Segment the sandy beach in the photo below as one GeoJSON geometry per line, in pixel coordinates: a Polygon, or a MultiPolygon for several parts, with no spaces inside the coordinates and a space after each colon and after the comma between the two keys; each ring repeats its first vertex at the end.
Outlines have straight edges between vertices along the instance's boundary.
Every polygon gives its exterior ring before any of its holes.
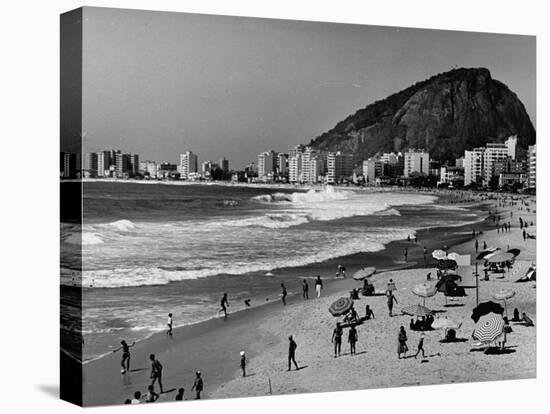
{"type": "MultiPolygon", "coordinates": [[[[440,343],[444,331],[437,330],[425,332],[426,359],[411,357],[399,360],[396,353],[398,329],[403,324],[408,334],[409,357],[414,354],[420,333],[409,331],[410,317],[401,315],[401,307],[423,302],[410,291],[414,285],[425,282],[427,272],[435,274],[432,261],[425,267],[417,245],[407,263],[403,262],[400,270],[382,269],[371,278],[377,290],[384,290],[390,277],[397,285],[395,296],[400,303],[394,307],[394,317],[388,317],[385,296],[361,297],[354,306],[362,317],[366,303],[373,309],[376,318],[358,326],[357,354],[350,357],[346,331],[342,346],[343,356],[334,359],[331,336],[336,320],[328,311],[330,304],[338,298],[349,296],[349,289],[360,287],[361,283],[348,278],[327,284],[318,300],[310,286],[310,300],[303,300],[297,295],[292,295],[287,306],[275,301],[248,311],[233,313],[226,322],[221,318],[177,329],[172,338],[159,334],[136,344],[132,351],[131,372],[120,375],[120,354],[112,354],[84,365],[84,405],[121,404],[137,390],[145,393],[149,382],[149,353],[155,353],[164,366],[163,379],[165,391],[158,401],[174,401],[176,388],[185,387],[185,399],[194,399],[191,389],[195,371],[201,370],[205,385],[202,398],[222,398],[346,390],[413,385],[529,378],[535,377],[536,328],[512,324],[513,333],[509,334],[505,353],[488,356],[475,347],[471,334],[475,325],[470,316],[476,300],[475,289],[467,289],[467,296],[448,301],[449,306],[445,306],[445,297],[440,293],[426,300],[426,305],[440,316],[463,322],[456,336],[465,340],[460,343],[440,343]],[[287,372],[288,335],[293,335],[298,345],[296,358],[301,370],[287,372]],[[239,351],[245,351],[247,358],[247,376],[243,379],[239,366],[239,351]]],[[[511,222],[511,232],[499,233],[486,222],[479,238],[480,249],[484,241],[489,247],[516,248],[522,250],[513,267],[502,279],[493,278],[479,283],[479,301],[491,300],[492,294],[503,288],[512,288],[517,294],[508,304],[509,314],[516,307],[530,316],[536,324],[536,291],[534,282],[514,283],[535,260],[536,240],[530,239],[524,241],[519,227],[518,216],[536,225],[532,204],[530,213],[516,205],[497,208],[503,222],[511,222]]],[[[426,240],[429,252],[445,243],[459,254],[475,254],[474,242],[465,229],[461,237],[448,240],[444,231],[435,240],[426,240]]],[[[407,241],[395,242],[380,254],[400,254],[407,241]]],[[[474,273],[474,266],[459,267],[458,274],[474,273]]],[[[336,263],[330,262],[318,271],[332,273],[336,263]]]]}

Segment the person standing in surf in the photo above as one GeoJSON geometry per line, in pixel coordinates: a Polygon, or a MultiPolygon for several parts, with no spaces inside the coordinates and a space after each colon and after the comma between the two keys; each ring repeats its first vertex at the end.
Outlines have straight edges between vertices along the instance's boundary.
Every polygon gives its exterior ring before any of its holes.
{"type": "Polygon", "coordinates": [[[172,313],[169,313],[167,322],[168,328],[167,335],[172,336],[173,321],[173,317],[172,313]]]}
{"type": "Polygon", "coordinates": [[[122,368],[121,373],[123,374],[130,371],[130,348],[134,346],[136,342],[134,342],[130,345],[127,344],[125,340],[121,340],[121,346],[113,351],[113,353],[115,353],[120,350],[123,350],[121,364],[122,368]]]}
{"type": "Polygon", "coordinates": [[[316,280],[315,283],[315,288],[317,293],[317,297],[318,299],[321,295],[321,291],[323,288],[323,283],[321,279],[320,275],[318,275],[316,280]]]}
{"type": "Polygon", "coordinates": [[[282,297],[281,297],[283,305],[286,306],[286,302],[287,290],[285,285],[283,284],[285,283],[281,283],[282,295],[282,297]]]}
{"type": "Polygon", "coordinates": [[[227,308],[229,305],[228,300],[227,293],[224,293],[222,298],[220,302],[221,309],[218,312],[218,313],[223,312],[224,316],[224,319],[227,319],[227,308]]]}

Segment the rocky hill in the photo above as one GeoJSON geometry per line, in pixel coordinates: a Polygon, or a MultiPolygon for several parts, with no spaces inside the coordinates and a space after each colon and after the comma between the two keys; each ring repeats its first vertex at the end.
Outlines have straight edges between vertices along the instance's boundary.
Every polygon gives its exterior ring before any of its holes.
{"type": "Polygon", "coordinates": [[[523,104],[516,95],[504,84],[492,78],[489,70],[482,68],[459,68],[437,75],[413,85],[382,100],[373,103],[349,116],[327,132],[312,140],[310,145],[322,150],[352,152],[357,162],[379,152],[400,151],[409,148],[424,148],[430,151],[431,157],[443,161],[451,160],[462,155],[465,149],[484,145],[488,142],[502,142],[511,135],[518,135],[518,146],[524,149],[535,142],[536,133],[523,104]]]}

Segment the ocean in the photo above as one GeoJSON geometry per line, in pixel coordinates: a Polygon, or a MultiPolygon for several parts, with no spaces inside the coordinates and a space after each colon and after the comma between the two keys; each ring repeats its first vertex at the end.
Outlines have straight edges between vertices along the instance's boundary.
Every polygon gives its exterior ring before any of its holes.
{"type": "MultiPolygon", "coordinates": [[[[420,229],[447,226],[458,226],[479,221],[482,212],[467,208],[438,204],[436,196],[412,193],[359,191],[329,188],[318,190],[274,189],[259,187],[234,187],[214,185],[177,185],[95,182],[85,182],[84,187],[82,236],[74,225],[62,222],[62,240],[65,253],[61,267],[61,283],[65,288],[81,283],[83,288],[82,328],[84,361],[94,359],[111,351],[121,340],[140,340],[166,328],[167,314],[173,313],[175,326],[187,325],[219,316],[219,302],[224,291],[229,294],[230,312],[245,308],[244,300],[248,299],[253,306],[277,299],[281,282],[286,284],[290,296],[300,294],[301,279],[316,277],[313,265],[363,252],[381,252],[386,244],[412,236],[420,229]],[[76,277],[73,269],[82,243],[82,279],[76,277]]],[[[334,278],[332,273],[320,275],[324,278],[334,278]]],[[[61,321],[70,327],[70,320],[61,321]]]]}

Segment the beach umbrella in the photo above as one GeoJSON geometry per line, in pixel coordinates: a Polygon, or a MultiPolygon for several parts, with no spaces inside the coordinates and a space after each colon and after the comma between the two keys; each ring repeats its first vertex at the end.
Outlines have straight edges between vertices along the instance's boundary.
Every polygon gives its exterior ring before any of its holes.
{"type": "Polygon", "coordinates": [[[376,272],[376,268],[374,267],[366,267],[364,268],[359,270],[353,275],[353,279],[358,280],[362,280],[366,278],[370,277],[376,272]]]}
{"type": "Polygon", "coordinates": [[[418,296],[423,298],[423,305],[425,305],[425,300],[427,297],[431,297],[435,295],[437,291],[436,287],[428,283],[423,283],[421,284],[415,285],[412,290],[413,293],[418,296]]]}
{"type": "Polygon", "coordinates": [[[487,262],[490,263],[502,263],[511,261],[514,259],[514,255],[510,253],[506,253],[502,252],[494,255],[488,258],[487,257],[487,262]]]}
{"type": "Polygon", "coordinates": [[[476,325],[473,335],[474,339],[484,343],[492,342],[502,334],[504,329],[504,322],[503,318],[501,314],[492,313],[488,313],[480,318],[476,325]]]}
{"type": "Polygon", "coordinates": [[[420,317],[425,317],[431,314],[433,312],[432,311],[424,306],[420,305],[413,305],[402,308],[402,313],[408,315],[420,317]]]}
{"type": "Polygon", "coordinates": [[[436,259],[437,260],[441,260],[446,258],[447,256],[446,252],[442,250],[438,249],[439,250],[434,250],[432,253],[432,257],[436,259]]]}
{"type": "Polygon", "coordinates": [[[438,318],[434,319],[433,324],[432,322],[431,327],[434,329],[441,329],[445,330],[450,329],[456,329],[460,328],[461,324],[453,320],[446,317],[441,318],[441,317],[438,318]]]}
{"type": "Polygon", "coordinates": [[[472,313],[471,318],[477,323],[481,317],[490,313],[494,313],[502,315],[504,312],[504,308],[499,304],[492,301],[488,301],[481,303],[473,309],[472,313]]]}
{"type": "Polygon", "coordinates": [[[514,257],[516,257],[520,254],[520,250],[516,248],[513,248],[509,250],[508,249],[507,253],[510,253],[514,255],[514,257]]]}
{"type": "Polygon", "coordinates": [[[456,269],[457,266],[457,262],[455,260],[445,259],[441,259],[443,260],[439,260],[436,267],[441,270],[449,270],[456,269]]]}
{"type": "Polygon", "coordinates": [[[493,298],[499,301],[503,301],[504,303],[506,317],[507,315],[507,300],[512,298],[514,297],[516,293],[514,290],[510,289],[503,288],[498,292],[493,295],[493,298]]]}
{"type": "Polygon", "coordinates": [[[345,314],[350,311],[350,310],[353,306],[353,300],[349,298],[345,297],[341,297],[343,298],[340,298],[336,301],[329,307],[329,311],[332,315],[337,317],[345,314]]]}
{"type": "Polygon", "coordinates": [[[447,254],[447,259],[448,259],[452,260],[457,261],[459,260],[459,256],[460,256],[458,253],[454,252],[447,254]]]}
{"type": "Polygon", "coordinates": [[[480,260],[487,257],[488,256],[495,253],[498,249],[499,248],[494,247],[483,250],[484,251],[480,252],[476,257],[476,260],[480,260]]]}

